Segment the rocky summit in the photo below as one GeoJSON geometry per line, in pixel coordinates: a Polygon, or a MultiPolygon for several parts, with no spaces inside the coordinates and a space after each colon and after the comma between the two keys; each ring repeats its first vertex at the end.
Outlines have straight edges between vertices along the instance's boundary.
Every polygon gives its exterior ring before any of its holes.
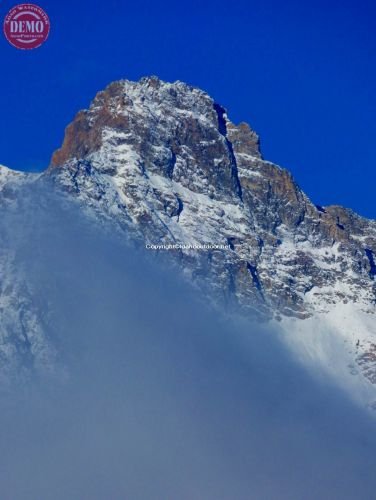
{"type": "MultiPolygon", "coordinates": [[[[315,325],[317,318],[331,318],[331,334],[347,343],[345,365],[366,384],[375,382],[376,341],[373,323],[376,299],[376,221],[366,220],[343,206],[316,206],[299,187],[289,172],[262,157],[258,134],[245,123],[235,124],[230,121],[226,110],[205,92],[181,82],[166,83],[154,76],[135,82],[124,80],[112,83],[104,90],[98,93],[87,110],[80,111],[66,130],[62,146],[53,154],[50,166],[38,179],[52,181],[56,187],[77,201],[98,220],[114,222],[125,237],[172,259],[186,277],[227,310],[274,321],[286,327],[296,346],[301,342],[300,328],[304,325],[315,325]],[[345,320],[346,314],[360,321],[349,327],[345,320]]],[[[3,169],[0,180],[5,190],[20,177],[3,169]]],[[[312,326],[310,334],[306,334],[305,351],[321,351],[312,340],[316,335],[312,326]]],[[[331,354],[323,360],[329,371],[331,354]]]]}
{"type": "Polygon", "coordinates": [[[226,110],[203,91],[180,82],[166,83],[153,76],[137,82],[121,81],[113,83],[97,95],[88,110],[81,111],[67,128],[63,145],[52,157],[51,165],[46,174],[55,178],[86,205],[115,218],[149,244],[222,245],[228,248],[199,251],[184,248],[170,253],[194,279],[208,282],[214,297],[226,303],[235,303],[245,310],[252,309],[269,317],[281,315],[305,318],[338,302],[355,302],[371,308],[376,300],[376,222],[367,220],[344,208],[337,206],[322,207],[314,204],[301,190],[289,172],[262,158],[257,134],[245,122],[235,126],[229,119],[226,110]]]}

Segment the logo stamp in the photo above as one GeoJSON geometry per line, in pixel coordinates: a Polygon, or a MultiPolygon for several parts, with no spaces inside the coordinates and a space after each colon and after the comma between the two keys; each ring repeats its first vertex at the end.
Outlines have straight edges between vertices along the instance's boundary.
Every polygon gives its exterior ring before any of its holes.
{"type": "Polygon", "coordinates": [[[47,40],[50,29],[50,21],[48,16],[44,10],[35,4],[19,4],[12,8],[5,17],[3,28],[5,36],[9,43],[18,49],[28,50],[38,48],[47,40]]]}

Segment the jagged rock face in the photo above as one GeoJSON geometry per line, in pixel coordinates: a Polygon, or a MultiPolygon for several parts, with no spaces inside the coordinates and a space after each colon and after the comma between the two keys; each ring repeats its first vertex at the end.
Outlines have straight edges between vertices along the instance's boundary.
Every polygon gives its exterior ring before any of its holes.
{"type": "Polygon", "coordinates": [[[268,318],[276,314],[306,317],[317,311],[326,310],[328,304],[343,301],[358,302],[372,309],[376,295],[375,278],[376,222],[368,221],[341,207],[316,207],[297,185],[289,172],[263,159],[260,153],[258,135],[246,124],[234,125],[227,117],[226,111],[204,92],[180,82],[169,84],[152,77],[136,82],[122,81],[114,83],[98,94],[88,110],[80,112],[68,127],[62,148],[54,154],[47,175],[81,199],[84,205],[107,217],[114,218],[135,238],[148,243],[221,244],[229,248],[201,251],[185,249],[171,252],[182,268],[217,299],[245,310],[256,310],[268,318]]]}
{"type": "MultiPolygon", "coordinates": [[[[237,176],[236,167],[230,145],[226,140],[224,110],[218,106],[203,92],[193,89],[188,93],[184,84],[162,85],[159,80],[149,79],[142,85],[128,84],[128,91],[124,93],[124,85],[117,83],[112,84],[104,91],[97,95],[89,111],[80,112],[73,123],[68,126],[63,147],[53,155],[52,164],[59,165],[72,158],[83,159],[102,148],[104,135],[112,131],[116,134],[110,139],[114,145],[132,152],[139,157],[138,166],[145,171],[166,177],[197,193],[201,193],[223,201],[234,201],[239,194],[239,182],[237,176]],[[223,136],[218,137],[218,126],[224,127],[223,136]],[[215,168],[208,168],[208,159],[212,159],[215,168]]],[[[100,171],[116,175],[118,165],[110,163],[100,171]]]]}

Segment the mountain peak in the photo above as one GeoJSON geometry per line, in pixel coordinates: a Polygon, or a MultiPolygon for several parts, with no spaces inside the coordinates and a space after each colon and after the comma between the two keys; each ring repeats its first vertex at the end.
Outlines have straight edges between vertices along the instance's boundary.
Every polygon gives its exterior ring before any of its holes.
{"type": "Polygon", "coordinates": [[[152,129],[156,126],[167,126],[170,142],[184,143],[184,131],[185,127],[198,129],[211,128],[227,137],[227,126],[231,129],[234,139],[242,142],[243,150],[249,146],[247,152],[252,155],[260,156],[258,135],[245,124],[241,124],[238,128],[228,120],[225,109],[220,106],[204,91],[180,81],[172,83],[165,82],[154,76],[140,78],[138,82],[122,80],[111,83],[102,91],[97,94],[88,109],[79,112],[72,123],[67,127],[62,147],[54,153],[51,162],[52,167],[62,165],[68,160],[74,158],[82,158],[96,151],[101,147],[104,132],[109,129],[126,134],[150,135],[150,132],[145,132],[148,128],[152,129]]]}
{"type": "Polygon", "coordinates": [[[85,198],[85,203],[123,216],[143,240],[161,243],[175,241],[204,244],[209,241],[229,245],[232,250],[222,252],[222,264],[214,258],[219,253],[209,252],[210,258],[183,251],[180,260],[194,262],[195,273],[206,274],[198,268],[210,266],[216,278],[215,295],[230,297],[242,307],[261,310],[267,315],[279,314],[306,317],[319,309],[326,310],[328,303],[345,300],[362,303],[366,308],[375,301],[374,268],[376,245],[376,225],[341,207],[318,207],[303,193],[289,172],[262,158],[257,134],[246,123],[234,124],[229,120],[226,109],[203,91],[181,82],[167,83],[151,75],[136,82],[123,80],[112,83],[96,95],[88,110],[80,111],[67,129],[63,145],[53,156],[50,172],[58,171],[65,184],[85,198]]]}

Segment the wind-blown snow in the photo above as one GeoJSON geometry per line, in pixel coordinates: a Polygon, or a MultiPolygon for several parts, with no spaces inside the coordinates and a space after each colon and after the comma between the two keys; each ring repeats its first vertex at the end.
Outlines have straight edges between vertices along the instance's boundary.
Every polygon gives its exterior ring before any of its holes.
{"type": "Polygon", "coordinates": [[[16,269],[32,291],[33,303],[42,312],[47,305],[49,313],[45,323],[49,333],[42,339],[59,350],[54,362],[64,368],[54,376],[35,370],[30,384],[13,387],[11,394],[1,394],[0,435],[0,472],[1,496],[13,500],[34,499],[74,500],[173,499],[237,500],[262,499],[278,500],[371,499],[375,490],[374,459],[376,448],[372,421],[332,385],[310,376],[294,359],[270,326],[261,327],[244,320],[223,317],[208,308],[202,298],[174,276],[173,270],[129,248],[97,224],[93,225],[83,217],[75,206],[35,192],[35,197],[2,220],[1,228],[7,227],[8,241],[16,251],[16,269]]]}

